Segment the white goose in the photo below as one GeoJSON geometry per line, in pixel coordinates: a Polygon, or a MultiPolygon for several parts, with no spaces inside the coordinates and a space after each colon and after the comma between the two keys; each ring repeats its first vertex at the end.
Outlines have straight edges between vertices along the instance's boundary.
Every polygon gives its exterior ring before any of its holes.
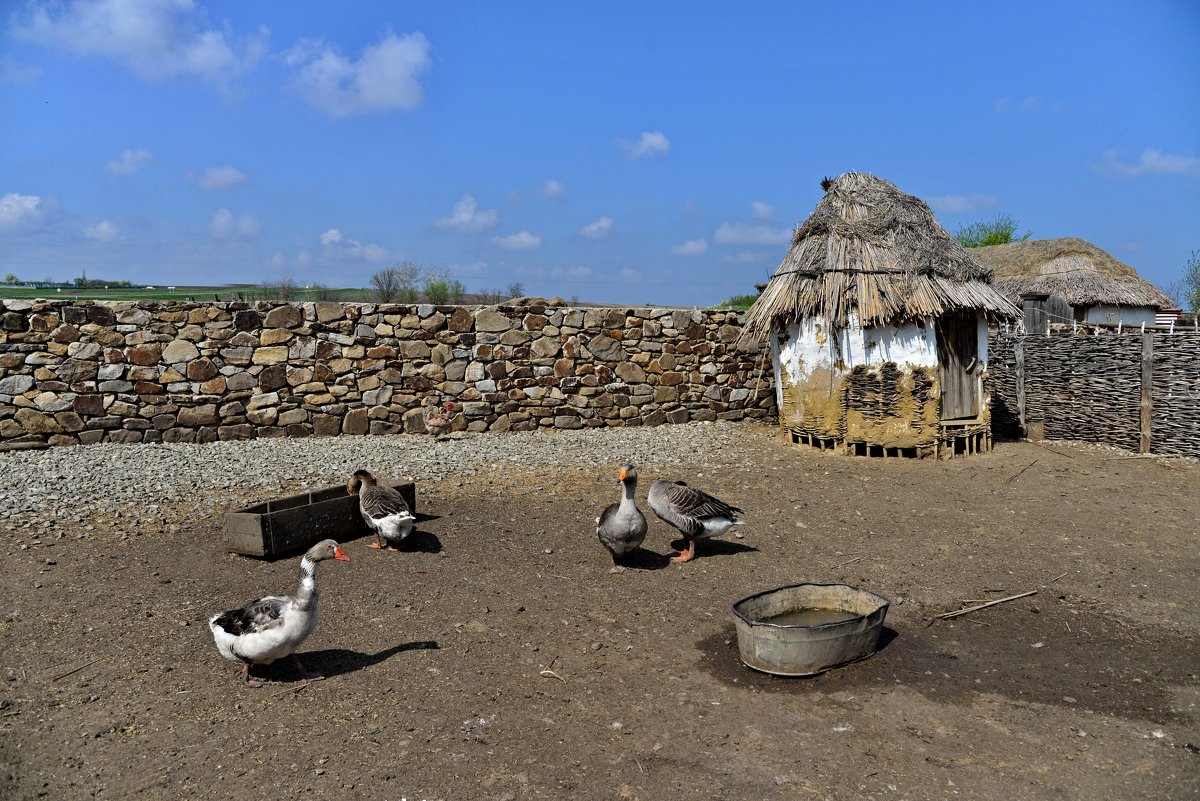
{"type": "Polygon", "coordinates": [[[682,563],[694,559],[697,540],[721,536],[733,525],[742,525],[744,521],[742,510],[732,506],[700,490],[688,486],[682,481],[675,482],[660,480],[653,484],[648,494],[648,503],[658,517],[681,532],[687,543],[686,550],[671,557],[672,563],[682,563]]]}
{"type": "Polygon", "coordinates": [[[411,534],[416,520],[402,494],[394,488],[379,485],[373,475],[366,470],[358,470],[352,476],[346,489],[350,495],[358,495],[360,512],[364,520],[375,533],[377,542],[367,547],[399,551],[398,545],[411,534]]]}
{"type": "Polygon", "coordinates": [[[295,594],[290,596],[265,596],[243,607],[212,616],[208,621],[216,646],[223,657],[243,664],[242,679],[248,687],[261,687],[264,683],[250,676],[251,664],[267,664],[285,656],[290,656],[300,676],[307,679],[323,678],[320,674],[306,671],[294,653],[316,626],[318,594],[315,578],[317,563],[329,559],[350,561],[334,539],[327,539],[316,544],[305,553],[300,564],[301,578],[295,594]]]}
{"type": "Polygon", "coordinates": [[[626,569],[618,563],[618,559],[634,552],[640,547],[646,536],[647,526],[646,520],[635,501],[636,485],[638,473],[634,465],[626,465],[618,473],[618,484],[623,487],[620,502],[608,505],[596,519],[596,533],[602,545],[611,553],[613,564],[610,573],[621,573],[626,569]]]}

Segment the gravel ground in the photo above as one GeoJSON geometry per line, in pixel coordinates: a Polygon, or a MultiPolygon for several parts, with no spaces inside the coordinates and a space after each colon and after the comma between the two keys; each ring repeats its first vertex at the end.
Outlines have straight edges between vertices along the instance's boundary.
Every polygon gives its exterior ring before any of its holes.
{"type": "Polygon", "coordinates": [[[531,458],[544,467],[593,465],[614,468],[629,461],[641,465],[670,465],[706,452],[713,467],[738,464],[739,423],[699,422],[650,428],[560,430],[496,434],[460,434],[438,441],[423,435],[251,440],[197,444],[175,443],[79,446],[0,454],[6,476],[0,495],[0,516],[19,526],[46,528],[85,521],[95,513],[129,505],[141,505],[140,512],[154,514],[160,506],[183,504],[203,494],[226,491],[231,499],[257,498],[263,491],[286,492],[343,482],[354,470],[365,468],[386,476],[407,476],[422,482],[454,477],[465,481],[508,464],[532,470],[531,458]]]}

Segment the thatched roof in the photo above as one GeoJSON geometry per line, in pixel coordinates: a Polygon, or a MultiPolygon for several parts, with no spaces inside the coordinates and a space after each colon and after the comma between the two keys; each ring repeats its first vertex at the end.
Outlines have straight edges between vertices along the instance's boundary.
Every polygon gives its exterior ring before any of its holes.
{"type": "Polygon", "coordinates": [[[746,336],[760,340],[766,337],[775,321],[788,322],[807,316],[819,316],[838,326],[847,325],[850,312],[856,314],[860,325],[871,326],[940,315],[956,309],[979,309],[993,317],[1017,317],[1021,312],[990,285],[991,273],[938,224],[928,206],[916,197],[904,193],[888,181],[863,173],[847,173],[821,183],[827,192],[806,221],[795,230],[789,252],[747,316],[746,336]]]}
{"type": "Polygon", "coordinates": [[[994,269],[996,288],[1018,305],[1023,294],[1055,294],[1075,306],[1107,305],[1163,308],[1174,305],[1166,295],[1137,274],[1136,270],[1089,242],[1076,238],[1028,241],[977,248],[971,251],[980,262],[994,269]]]}

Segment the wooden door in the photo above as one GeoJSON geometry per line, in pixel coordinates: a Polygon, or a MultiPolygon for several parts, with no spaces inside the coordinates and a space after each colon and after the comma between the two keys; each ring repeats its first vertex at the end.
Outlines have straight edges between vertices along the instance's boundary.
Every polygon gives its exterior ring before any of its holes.
{"type": "Polygon", "coordinates": [[[936,328],[941,390],[941,417],[942,421],[978,418],[981,411],[981,400],[982,390],[979,376],[981,369],[978,350],[978,313],[966,310],[947,313],[938,320],[936,328]]]}

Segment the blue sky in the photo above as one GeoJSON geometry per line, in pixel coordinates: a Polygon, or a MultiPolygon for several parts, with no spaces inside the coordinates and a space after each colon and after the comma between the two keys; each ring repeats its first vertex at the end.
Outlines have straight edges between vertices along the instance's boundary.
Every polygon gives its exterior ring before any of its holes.
{"type": "Polygon", "coordinates": [[[445,270],[472,290],[521,282],[528,293],[619,303],[708,304],[751,291],[785,256],[792,228],[820,201],[820,179],[851,170],[872,172],[927,201],[947,230],[1008,213],[1036,238],[1082,237],[1109,251],[1161,287],[1177,279],[1200,240],[1200,9],[1196,2],[934,3],[481,2],[474,3],[121,0],[22,2],[0,4],[0,271],[28,278],[90,276],[157,284],[257,282],[281,278],[340,286],[365,286],[373,272],[402,260],[445,270]]]}

